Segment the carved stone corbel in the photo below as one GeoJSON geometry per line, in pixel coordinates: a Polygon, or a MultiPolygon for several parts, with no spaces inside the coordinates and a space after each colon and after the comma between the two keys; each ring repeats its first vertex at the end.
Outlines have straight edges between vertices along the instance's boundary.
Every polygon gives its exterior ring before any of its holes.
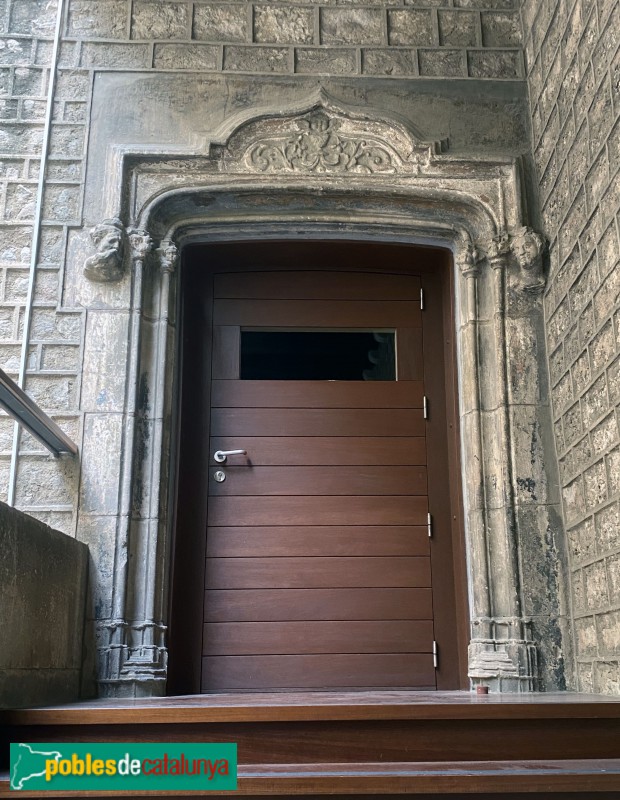
{"type": "Polygon", "coordinates": [[[522,285],[523,290],[532,293],[537,293],[543,290],[545,285],[545,279],[543,271],[543,254],[546,246],[546,242],[543,236],[529,227],[521,227],[512,236],[511,246],[513,254],[519,266],[522,285]]]}
{"type": "Polygon", "coordinates": [[[123,254],[126,235],[124,227],[120,219],[114,217],[103,221],[90,230],[90,236],[98,251],[94,255],[86,259],[84,266],[84,275],[90,280],[97,282],[111,282],[119,280],[123,275],[123,254]]]}

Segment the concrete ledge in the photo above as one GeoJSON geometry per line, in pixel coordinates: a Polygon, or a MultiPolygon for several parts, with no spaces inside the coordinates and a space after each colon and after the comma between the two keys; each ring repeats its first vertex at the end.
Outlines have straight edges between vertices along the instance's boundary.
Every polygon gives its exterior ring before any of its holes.
{"type": "Polygon", "coordinates": [[[13,708],[73,701],[79,699],[88,556],[87,546],[23,513],[0,503],[0,648],[0,708],[13,708]]]}

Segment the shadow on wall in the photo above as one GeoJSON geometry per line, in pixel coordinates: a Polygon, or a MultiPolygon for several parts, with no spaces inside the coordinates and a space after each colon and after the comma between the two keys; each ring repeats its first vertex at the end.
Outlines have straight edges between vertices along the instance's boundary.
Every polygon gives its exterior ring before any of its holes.
{"type": "Polygon", "coordinates": [[[80,695],[84,622],[88,567],[88,546],[7,505],[0,503],[0,708],[13,708],[76,701],[80,695]]]}

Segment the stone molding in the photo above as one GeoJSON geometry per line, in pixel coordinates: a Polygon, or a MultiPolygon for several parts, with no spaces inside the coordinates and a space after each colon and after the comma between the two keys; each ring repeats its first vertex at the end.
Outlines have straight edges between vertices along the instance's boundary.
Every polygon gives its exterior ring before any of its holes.
{"type": "MultiPolygon", "coordinates": [[[[126,147],[111,148],[105,204],[110,217],[125,209],[125,225],[153,237],[160,268],[132,273],[134,306],[130,309],[136,326],[153,325],[142,344],[139,363],[127,362],[128,392],[148,396],[149,404],[137,421],[143,437],[134,436],[123,454],[121,496],[135,496],[126,516],[128,529],[119,526],[119,547],[129,539],[130,553],[115,584],[117,617],[127,623],[110,631],[100,625],[100,684],[104,693],[125,694],[163,691],[165,679],[166,578],[169,567],[169,473],[172,461],[170,389],[174,374],[175,331],[170,297],[175,296],[177,251],[192,242],[299,236],[353,238],[438,245],[453,251],[459,308],[456,318],[462,451],[463,486],[471,621],[470,678],[501,690],[522,691],[540,686],[538,649],[546,642],[528,611],[529,585],[521,580],[520,549],[531,534],[527,514],[533,509],[546,527],[548,499],[526,496],[520,486],[532,483],[529,475],[522,476],[516,437],[549,411],[514,392],[523,358],[511,359],[510,347],[540,327],[541,309],[536,293],[542,276],[542,239],[523,224],[519,161],[453,157],[444,142],[424,143],[409,123],[338,103],[323,93],[292,109],[261,110],[234,120],[186,153],[126,147]],[[135,493],[147,479],[152,487],[146,500],[135,493]],[[141,564],[138,553],[148,553],[149,564],[141,564]]],[[[525,390],[530,398],[541,395],[536,370],[530,370],[525,390]]],[[[543,446],[532,455],[526,469],[545,472],[543,446]]]]}

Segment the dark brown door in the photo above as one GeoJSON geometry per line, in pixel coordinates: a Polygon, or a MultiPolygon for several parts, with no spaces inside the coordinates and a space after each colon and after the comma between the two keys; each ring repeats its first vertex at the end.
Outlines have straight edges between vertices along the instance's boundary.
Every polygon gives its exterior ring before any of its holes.
{"type": "Polygon", "coordinates": [[[202,691],[362,688],[436,689],[432,576],[428,524],[428,488],[420,277],[372,273],[266,270],[214,275],[209,487],[202,671],[202,691]],[[246,451],[215,461],[216,451],[246,451]]]}

